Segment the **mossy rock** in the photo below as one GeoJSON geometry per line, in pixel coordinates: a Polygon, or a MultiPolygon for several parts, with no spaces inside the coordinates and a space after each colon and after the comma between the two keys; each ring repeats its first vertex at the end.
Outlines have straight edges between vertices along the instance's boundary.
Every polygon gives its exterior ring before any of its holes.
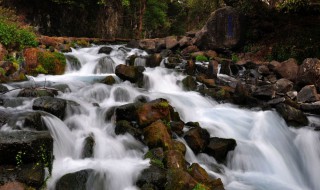
{"type": "Polygon", "coordinates": [[[63,74],[65,70],[66,65],[66,61],[65,57],[62,53],[56,52],[51,52],[45,51],[43,52],[39,52],[37,53],[38,65],[35,71],[37,75],[38,74],[40,74],[36,72],[39,72],[45,74],[49,74],[56,75],[63,74]]]}

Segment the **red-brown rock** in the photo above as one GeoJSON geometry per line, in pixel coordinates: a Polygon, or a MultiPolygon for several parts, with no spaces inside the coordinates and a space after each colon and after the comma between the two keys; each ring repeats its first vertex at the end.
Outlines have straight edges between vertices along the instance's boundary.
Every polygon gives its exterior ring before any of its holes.
{"type": "Polygon", "coordinates": [[[165,150],[173,149],[172,148],[172,142],[171,137],[168,132],[167,126],[160,120],[158,120],[147,127],[143,130],[144,140],[150,149],[154,148],[161,147],[165,150]]]}

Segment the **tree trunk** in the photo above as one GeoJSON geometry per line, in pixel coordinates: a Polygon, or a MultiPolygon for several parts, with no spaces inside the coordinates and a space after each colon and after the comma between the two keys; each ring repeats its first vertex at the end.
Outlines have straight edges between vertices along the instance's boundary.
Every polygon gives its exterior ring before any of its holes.
{"type": "Polygon", "coordinates": [[[140,0],[140,6],[139,17],[139,21],[138,30],[137,37],[139,40],[142,36],[143,26],[144,15],[146,10],[146,0],[140,0]]]}

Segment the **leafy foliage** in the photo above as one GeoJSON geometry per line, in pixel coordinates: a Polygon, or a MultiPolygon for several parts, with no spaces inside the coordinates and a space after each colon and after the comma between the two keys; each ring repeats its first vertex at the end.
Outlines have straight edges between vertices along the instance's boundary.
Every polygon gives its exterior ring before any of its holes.
{"type": "Polygon", "coordinates": [[[309,0],[285,0],[280,2],[279,2],[277,7],[281,10],[288,13],[295,13],[300,12],[304,10],[306,10],[309,5],[309,0]]]}
{"type": "Polygon", "coordinates": [[[38,61],[42,68],[41,67],[37,67],[36,69],[37,71],[41,71],[41,73],[54,74],[62,74],[64,71],[66,64],[66,60],[63,54],[56,52],[50,53],[52,52],[38,52],[38,61]]]}
{"type": "Polygon", "coordinates": [[[37,46],[38,43],[36,37],[35,33],[33,32],[28,28],[22,27],[17,24],[18,23],[18,19],[14,12],[8,9],[7,9],[0,7],[0,43],[10,49],[18,49],[18,50],[22,49],[26,47],[32,47],[37,46]]]}
{"type": "Polygon", "coordinates": [[[201,62],[208,62],[209,61],[207,57],[203,55],[197,55],[196,57],[196,61],[201,62]]]}

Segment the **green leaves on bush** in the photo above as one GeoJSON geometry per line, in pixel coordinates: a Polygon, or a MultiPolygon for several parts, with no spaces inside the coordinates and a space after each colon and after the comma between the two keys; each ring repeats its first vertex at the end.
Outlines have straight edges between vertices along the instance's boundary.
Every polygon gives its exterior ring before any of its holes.
{"type": "Polygon", "coordinates": [[[38,52],[38,61],[40,65],[36,68],[36,72],[38,73],[51,74],[63,74],[66,64],[66,60],[63,54],[56,52],[50,53],[52,52],[38,52]],[[42,67],[39,67],[40,66],[42,67]]]}
{"type": "Polygon", "coordinates": [[[27,29],[21,28],[20,28],[16,25],[13,23],[8,22],[1,20],[0,21],[0,43],[7,47],[8,48],[16,49],[20,50],[26,47],[34,47],[38,45],[37,39],[35,34],[27,29]]]}
{"type": "Polygon", "coordinates": [[[208,62],[209,61],[207,57],[203,55],[197,55],[196,57],[196,61],[201,62],[208,62]]]}

